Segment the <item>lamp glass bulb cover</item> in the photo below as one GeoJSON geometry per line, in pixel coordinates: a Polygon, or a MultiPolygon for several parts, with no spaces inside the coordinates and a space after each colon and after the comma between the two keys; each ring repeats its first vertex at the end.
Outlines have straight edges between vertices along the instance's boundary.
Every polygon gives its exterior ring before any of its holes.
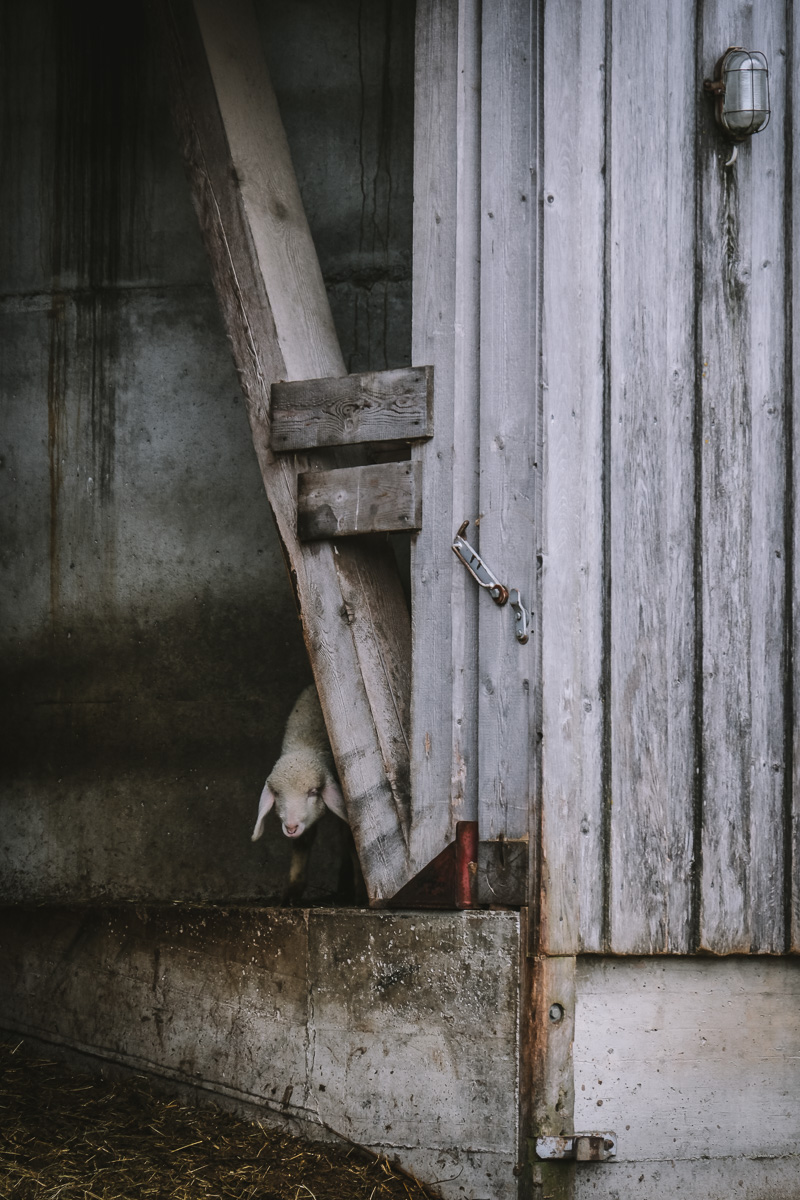
{"type": "Polygon", "coordinates": [[[722,77],[724,88],[721,122],[734,138],[743,138],[763,129],[769,121],[770,113],[768,77],[768,68],[765,56],[761,53],[737,48],[727,53],[722,64],[722,77]]]}

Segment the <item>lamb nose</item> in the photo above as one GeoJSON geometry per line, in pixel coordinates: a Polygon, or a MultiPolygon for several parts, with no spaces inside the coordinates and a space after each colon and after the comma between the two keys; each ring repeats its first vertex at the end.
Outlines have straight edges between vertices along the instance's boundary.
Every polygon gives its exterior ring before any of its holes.
{"type": "Polygon", "coordinates": [[[295,834],[298,828],[297,824],[292,825],[288,825],[284,828],[286,828],[286,833],[291,836],[295,834]]]}

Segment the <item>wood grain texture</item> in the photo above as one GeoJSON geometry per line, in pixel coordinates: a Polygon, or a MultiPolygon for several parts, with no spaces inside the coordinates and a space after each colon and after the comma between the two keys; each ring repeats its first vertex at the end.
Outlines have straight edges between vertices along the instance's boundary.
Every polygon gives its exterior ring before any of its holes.
{"type": "Polygon", "coordinates": [[[270,81],[254,11],[250,0],[195,0],[194,7],[214,84],[219,109],[254,252],[264,280],[285,367],[283,378],[289,380],[346,374],[317,256],[314,249],[275,95],[270,81]]]}
{"type": "MultiPolygon", "coordinates": [[[[720,953],[780,950],[784,946],[785,580],[785,350],[784,111],[777,105],[768,130],[741,149],[734,169],[723,167],[730,147],[707,122],[701,144],[702,220],[702,477],[703,781],[700,946],[720,953]]],[[[703,6],[702,55],[706,75],[734,30],[743,45],[781,47],[785,37],[783,6],[722,2],[703,6]]],[[[785,58],[773,52],[770,60],[773,95],[783,95],[785,58]]]]}
{"type": "MultiPolygon", "coordinates": [[[[604,449],[585,443],[597,473],[580,475],[579,417],[592,420],[580,363],[602,300],[591,293],[590,272],[600,276],[582,233],[598,206],[587,193],[592,146],[581,143],[581,122],[592,122],[592,101],[581,94],[580,112],[565,120],[571,98],[558,93],[559,36],[585,90],[589,63],[605,58],[591,41],[588,5],[546,9],[543,348],[546,376],[543,580],[542,923],[540,947],[552,951],[596,947],[601,881],[605,877],[605,946],[617,953],[711,951],[777,952],[787,943],[783,908],[799,894],[786,877],[798,855],[797,791],[787,780],[787,491],[787,451],[794,426],[785,409],[787,267],[785,132],[780,102],[767,133],[742,147],[735,169],[721,169],[731,147],[714,132],[707,109],[696,107],[695,62],[706,76],[729,38],[773,48],[772,97],[785,94],[786,34],[782,7],[706,3],[700,24],[692,4],[613,5],[607,33],[605,363],[607,388],[604,449]],[[588,679],[599,677],[586,634],[602,608],[591,604],[592,560],[608,579],[606,678],[597,685],[601,704],[608,686],[606,761],[575,732],[576,678],[567,674],[571,654],[588,679]],[[606,787],[608,845],[576,802],[586,765],[606,787]],[[657,79],[666,102],[647,124],[641,121],[640,96],[657,79]],[[566,189],[556,182],[560,160],[575,169],[566,189]],[[596,484],[601,456],[607,491],[600,505],[596,484]],[[597,542],[604,528],[609,557],[605,564],[597,542]],[[669,68],[657,47],[670,46],[669,68]]],[[[588,376],[598,389],[603,368],[598,362],[588,376]]],[[[586,718],[591,730],[592,696],[587,695],[586,718]]]]}
{"type": "MultiPolygon", "coordinates": [[[[800,455],[796,451],[795,440],[800,430],[800,268],[791,252],[787,260],[789,308],[792,324],[787,330],[791,351],[788,361],[790,400],[787,440],[790,450],[790,461],[787,476],[792,524],[787,536],[788,556],[792,576],[789,580],[791,613],[790,641],[791,651],[791,728],[788,732],[787,753],[791,752],[792,771],[786,775],[786,868],[789,872],[787,946],[794,952],[800,952],[800,514],[797,507],[800,494],[800,455]]],[[[791,204],[788,234],[789,245],[792,249],[800,247],[800,187],[798,183],[798,156],[795,139],[800,129],[800,11],[792,7],[787,34],[787,125],[785,143],[787,150],[787,177],[791,204]]]]}
{"type": "Polygon", "coordinates": [[[477,869],[474,876],[474,888],[478,905],[488,907],[493,905],[522,906],[527,904],[529,893],[528,877],[530,853],[527,839],[516,841],[504,839],[497,841],[479,841],[477,847],[477,869]]]}
{"type": "Polygon", "coordinates": [[[412,531],[420,528],[422,520],[421,463],[395,462],[380,465],[346,468],[325,472],[307,472],[298,476],[298,535],[302,541],[394,531],[412,531]]]}
{"type": "Polygon", "coordinates": [[[603,654],[604,650],[603,505],[604,302],[605,16],[603,7],[558,0],[546,6],[544,23],[543,326],[543,456],[541,632],[542,642],[542,750],[540,951],[556,955],[601,950],[603,933],[603,654]]]}
{"type": "MultiPolygon", "coordinates": [[[[407,737],[397,728],[408,708],[409,619],[397,575],[363,548],[344,549],[338,562],[330,542],[301,546],[296,537],[296,470],[304,462],[276,461],[269,447],[268,390],[274,380],[342,375],[345,371],[263,56],[253,10],[247,0],[225,3],[177,1],[149,6],[152,23],[167,52],[176,122],[217,292],[245,396],[261,472],[292,573],[306,641],[370,897],[374,902],[393,894],[409,876],[401,814],[407,816],[409,794],[398,791],[407,775],[407,737]],[[342,579],[364,582],[343,596],[342,579]]],[[[307,461],[334,467],[335,458],[307,461]]]]}
{"type": "Polygon", "coordinates": [[[609,507],[610,637],[610,948],[619,953],[683,951],[690,949],[694,808],[694,250],[694,3],[678,0],[667,7],[655,0],[631,7],[621,2],[613,4],[610,61],[608,264],[609,507]],[[641,94],[655,87],[663,101],[642,121],[641,94]]]}
{"type": "MultiPolygon", "coordinates": [[[[538,610],[536,553],[538,549],[537,508],[540,387],[538,209],[539,187],[539,53],[538,6],[530,0],[508,0],[504,4],[482,6],[481,127],[480,536],[476,549],[505,586],[518,588],[525,606],[538,610]]],[[[515,640],[511,607],[497,608],[486,593],[479,597],[479,819],[481,839],[520,838],[528,832],[535,795],[538,624],[525,647],[515,640]]]]}
{"type": "Polygon", "coordinates": [[[424,527],[412,541],[413,680],[412,751],[414,810],[411,834],[412,859],[420,869],[454,839],[456,822],[477,819],[477,587],[451,552],[451,538],[463,520],[478,514],[478,458],[476,440],[478,401],[479,291],[479,170],[480,6],[476,0],[420,0],[417,6],[416,45],[412,358],[435,366],[436,410],[433,440],[412,449],[412,457],[423,464],[424,527]]]}
{"type": "MultiPolygon", "coordinates": [[[[576,958],[542,956],[529,961],[530,992],[523,1001],[531,1009],[522,1019],[530,1018],[530,1067],[526,1080],[532,1091],[528,1136],[534,1139],[538,1136],[568,1136],[575,1132],[573,1114],[575,1102],[573,1063],[576,993],[575,988],[576,958]]],[[[567,1162],[538,1162],[531,1152],[534,1195],[562,1200],[571,1200],[575,1181],[575,1165],[567,1162]]]]}
{"type": "Polygon", "coordinates": [[[340,378],[276,383],[271,387],[271,447],[277,451],[302,450],[325,446],[335,446],[375,441],[418,440],[432,436],[433,418],[433,368],[420,367],[349,375],[340,378]]]}

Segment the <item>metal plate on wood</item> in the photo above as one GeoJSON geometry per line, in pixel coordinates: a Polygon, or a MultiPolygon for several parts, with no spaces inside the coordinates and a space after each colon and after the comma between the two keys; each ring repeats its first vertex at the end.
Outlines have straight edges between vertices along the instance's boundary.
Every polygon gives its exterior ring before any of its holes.
{"type": "Polygon", "coordinates": [[[570,1136],[542,1136],[535,1139],[535,1153],[537,1158],[543,1160],[556,1160],[560,1159],[591,1162],[606,1162],[616,1154],[617,1138],[613,1131],[603,1132],[581,1133],[570,1136]]]}
{"type": "Polygon", "coordinates": [[[456,838],[428,864],[388,902],[387,907],[415,909],[419,908],[468,909],[476,906],[475,888],[478,828],[476,821],[461,821],[456,824],[456,838]]]}
{"type": "Polygon", "coordinates": [[[501,839],[489,841],[480,841],[478,847],[477,878],[477,905],[496,905],[521,906],[527,904],[528,858],[528,838],[516,840],[501,839]]]}

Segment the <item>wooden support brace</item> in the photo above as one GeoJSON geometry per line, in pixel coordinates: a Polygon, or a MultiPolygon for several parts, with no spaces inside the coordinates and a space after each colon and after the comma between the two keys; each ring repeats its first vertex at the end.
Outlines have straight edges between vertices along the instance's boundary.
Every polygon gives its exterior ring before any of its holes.
{"type": "Polygon", "coordinates": [[[302,541],[382,532],[418,530],[421,526],[422,514],[421,463],[400,462],[341,469],[328,472],[308,472],[298,476],[298,534],[302,541]]]}
{"type": "Polygon", "coordinates": [[[270,446],[269,393],[274,381],[344,376],[346,372],[261,45],[260,33],[251,0],[150,0],[148,10],[155,34],[163,43],[176,121],[196,209],[211,264],[212,274],[246,401],[255,447],[267,495],[291,571],[307,647],[370,899],[381,904],[408,880],[410,647],[410,619],[395,565],[387,547],[353,541],[301,543],[297,537],[296,472],[358,464],[352,450],[294,460],[286,454],[277,459],[270,446]]]}
{"type": "Polygon", "coordinates": [[[350,375],[342,377],[274,383],[271,389],[271,446],[274,451],[295,451],[321,447],[380,441],[409,441],[430,438],[433,432],[433,367],[416,367],[350,375]]]}

